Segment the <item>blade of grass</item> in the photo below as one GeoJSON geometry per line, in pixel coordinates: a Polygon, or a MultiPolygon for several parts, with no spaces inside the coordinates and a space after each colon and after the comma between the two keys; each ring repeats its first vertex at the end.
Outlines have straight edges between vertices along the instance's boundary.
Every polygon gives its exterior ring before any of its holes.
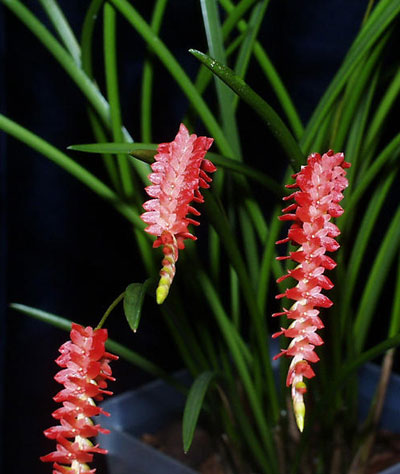
{"type": "MultiPolygon", "coordinates": [[[[342,286],[340,305],[341,305],[340,315],[342,334],[349,331],[350,317],[352,313],[351,304],[354,299],[354,288],[359,277],[361,265],[365,257],[365,253],[369,243],[371,242],[371,236],[389,191],[397,174],[397,170],[393,171],[379,183],[370,200],[358,229],[357,236],[352,247],[351,255],[345,270],[339,273],[338,283],[342,286]]],[[[344,261],[338,266],[338,270],[344,267],[344,261]]]]}
{"type": "MultiPolygon", "coordinates": [[[[232,4],[232,8],[229,9],[228,16],[226,20],[223,25],[222,30],[224,41],[242,18],[243,18],[246,13],[253,5],[255,3],[260,0],[242,0],[236,5],[232,4]]],[[[220,1],[221,5],[224,3],[220,1]]]]}
{"type": "Polygon", "coordinates": [[[349,134],[346,147],[346,155],[351,163],[351,168],[349,168],[348,173],[349,186],[346,191],[346,198],[351,194],[353,183],[353,176],[355,176],[358,169],[360,152],[368,117],[378,82],[378,80],[380,73],[380,68],[378,68],[371,81],[370,86],[362,101],[354,118],[349,134]]]}
{"type": "Polygon", "coordinates": [[[315,421],[324,416],[324,412],[331,402],[332,397],[336,395],[348,378],[352,376],[363,364],[376,358],[390,349],[400,345],[400,333],[393,338],[387,339],[368,350],[351,359],[351,361],[344,364],[340,372],[334,380],[329,384],[325,393],[321,395],[317,405],[311,414],[309,422],[306,426],[295,453],[294,459],[291,465],[290,474],[295,474],[299,472],[299,467],[303,454],[308,443],[310,443],[310,438],[312,435],[312,427],[315,426],[315,421]]]}
{"type": "Polygon", "coordinates": [[[197,91],[190,79],[171,53],[159,37],[155,35],[151,28],[132,5],[126,0],[110,0],[115,7],[144,39],[176,81],[183,92],[196,108],[199,115],[209,132],[214,138],[222,153],[229,156],[233,156],[232,148],[226,139],[219,125],[207,105],[197,91]]]}
{"type": "Polygon", "coordinates": [[[92,153],[99,154],[104,153],[115,154],[124,153],[128,154],[136,150],[149,150],[153,151],[153,155],[148,157],[144,162],[151,163],[153,159],[156,152],[157,144],[135,142],[133,143],[113,143],[100,143],[86,144],[70,145],[67,149],[77,151],[88,153],[92,153]]]}
{"type": "MultiPolygon", "coordinates": [[[[265,51],[259,42],[257,40],[254,45],[254,54],[263,72],[270,83],[285,114],[296,138],[299,139],[303,134],[303,126],[295,107],[280,77],[265,51]]],[[[235,7],[231,0],[220,0],[221,5],[229,14],[229,16],[234,13],[235,7]]],[[[245,21],[238,21],[238,30],[243,33],[247,30],[247,26],[245,21]]]]}
{"type": "MultiPolygon", "coordinates": [[[[92,43],[94,30],[100,9],[104,1],[105,0],[92,0],[86,12],[82,28],[81,37],[81,46],[82,68],[89,78],[93,80],[92,49],[92,43]]],[[[115,161],[109,154],[103,154],[103,162],[114,188],[119,195],[123,195],[115,161]]],[[[89,119],[95,139],[99,142],[107,142],[107,137],[106,132],[101,122],[93,109],[89,106],[87,111],[89,119]]]]}
{"type": "MultiPolygon", "coordinates": [[[[102,156],[103,162],[107,171],[114,189],[119,196],[122,192],[115,160],[111,154],[107,153],[103,153],[102,156]]],[[[107,139],[107,137],[103,127],[94,111],[90,108],[88,108],[88,114],[90,123],[92,127],[93,132],[95,139],[99,142],[105,142],[107,139]]]]}
{"type": "MultiPolygon", "coordinates": [[[[222,26],[222,33],[224,42],[227,40],[230,33],[237,23],[246,12],[257,0],[241,0],[236,6],[232,8],[222,26]]],[[[206,68],[200,67],[196,78],[194,84],[200,95],[202,95],[209,84],[213,77],[212,73],[206,68]]],[[[243,32],[231,42],[226,48],[226,57],[228,58],[240,45],[245,35],[243,32]]],[[[189,109],[188,116],[192,116],[194,111],[190,110],[189,109]]]]}
{"type": "Polygon", "coordinates": [[[250,219],[245,208],[240,206],[239,211],[239,218],[241,222],[242,236],[246,256],[246,260],[249,276],[251,280],[253,287],[257,286],[259,271],[259,258],[256,237],[253,226],[251,224],[250,219]]]}
{"type": "Polygon", "coordinates": [[[39,0],[42,6],[65,46],[79,68],[81,64],[81,53],[80,46],[64,14],[55,0],[39,0]]]}
{"type": "Polygon", "coordinates": [[[354,322],[354,344],[356,352],[360,352],[363,348],[372,317],[374,311],[384,283],[395,255],[397,253],[400,243],[400,206],[396,212],[380,246],[372,267],[362,295],[359,307],[354,322]]]}
{"type": "MultiPolygon", "coordinates": [[[[141,131],[142,141],[147,142],[152,142],[152,134],[151,119],[153,80],[153,70],[152,57],[146,59],[143,65],[141,101],[141,131]]],[[[154,34],[158,36],[167,4],[167,0],[157,0],[154,7],[150,27],[154,34]]],[[[151,55],[151,51],[148,51],[149,55],[151,55]]]]}
{"type": "Polygon", "coordinates": [[[199,283],[203,289],[204,294],[207,295],[207,299],[213,311],[226,343],[229,348],[234,362],[237,368],[255,417],[255,422],[259,430],[272,464],[270,466],[273,470],[273,472],[277,472],[276,459],[273,463],[274,455],[273,441],[270,429],[260,401],[256,396],[256,391],[251,380],[247,366],[236,340],[232,335],[233,331],[236,331],[230,322],[225,312],[223,307],[220,303],[219,298],[215,291],[214,287],[209,280],[207,275],[200,270],[197,273],[199,283]]]}
{"type": "Polygon", "coordinates": [[[282,224],[278,217],[281,213],[281,206],[277,205],[274,210],[271,217],[271,223],[266,241],[264,246],[257,286],[257,302],[261,312],[264,314],[266,310],[266,305],[270,284],[270,280],[273,273],[272,268],[275,262],[278,264],[278,277],[283,274],[280,263],[275,260],[276,250],[274,245],[278,238],[282,224]]]}
{"type": "Polygon", "coordinates": [[[100,180],[88,171],[59,150],[41,138],[11,120],[0,114],[0,129],[19,140],[40,153],[64,169],[84,184],[90,189],[112,205],[130,222],[142,229],[144,225],[136,211],[121,201],[115,193],[100,180]]]}
{"type": "MultiPolygon", "coordinates": [[[[122,122],[118,82],[116,48],[117,50],[116,27],[116,13],[113,7],[108,3],[104,3],[104,53],[105,75],[106,80],[107,96],[110,106],[110,114],[112,134],[114,141],[119,142],[123,141],[122,126],[122,122]]],[[[125,155],[119,154],[117,158],[122,187],[124,193],[128,200],[132,198],[134,191],[131,176],[131,169],[125,155]]]]}
{"type": "Polygon", "coordinates": [[[81,37],[81,48],[82,64],[82,68],[89,78],[93,79],[92,54],[92,43],[94,30],[95,26],[98,16],[100,10],[103,4],[104,0],[92,0],[90,3],[85,15],[84,21],[82,26],[81,37]]]}
{"type": "Polygon", "coordinates": [[[210,386],[212,381],[216,377],[216,373],[212,371],[205,371],[195,379],[189,391],[184,409],[182,427],[183,450],[186,454],[191,446],[195,430],[206,393],[210,386]]]}
{"type": "Polygon", "coordinates": [[[365,93],[365,88],[371,83],[371,77],[377,69],[377,64],[381,57],[382,51],[388,40],[388,35],[384,35],[374,48],[372,48],[372,52],[366,61],[361,62],[349,79],[343,98],[340,102],[341,113],[338,114],[338,118],[337,125],[332,133],[331,148],[338,150],[342,149],[345,138],[348,133],[351,124],[354,118],[360,99],[365,93]]]}
{"type": "Polygon", "coordinates": [[[232,265],[235,269],[237,273],[243,295],[247,305],[253,326],[256,333],[258,347],[263,367],[265,373],[266,383],[271,396],[271,404],[274,420],[277,421],[279,414],[278,405],[269,353],[268,342],[268,331],[264,317],[260,312],[257,303],[255,293],[252,286],[244,263],[236,242],[232,234],[227,218],[218,205],[213,195],[210,192],[206,193],[205,205],[207,214],[211,224],[215,229],[224,243],[224,248],[232,265]]]}
{"type": "MultiPolygon", "coordinates": [[[[246,35],[245,35],[238,54],[234,69],[235,73],[240,77],[244,79],[249,65],[253,48],[268,6],[270,0],[264,0],[256,4],[252,12],[247,26],[246,35]]],[[[239,95],[235,95],[233,99],[233,110],[236,111],[239,99],[239,95]]]]}
{"type": "Polygon", "coordinates": [[[79,88],[105,123],[109,124],[109,108],[108,104],[100,92],[98,88],[80,68],[76,64],[74,60],[55,38],[43,25],[20,1],[14,0],[1,0],[26,26],[51,53],[79,88]]]}
{"type": "Polygon", "coordinates": [[[400,153],[400,133],[394,137],[376,158],[365,174],[357,185],[347,204],[346,211],[347,209],[347,216],[342,220],[342,224],[347,219],[350,212],[360,199],[371,183],[376,177],[380,170],[388,163],[394,163],[397,159],[400,153]]]}
{"type": "MultiPolygon", "coordinates": [[[[178,382],[172,377],[168,375],[165,371],[155,364],[133,351],[111,339],[108,339],[106,343],[106,348],[112,352],[118,355],[125,360],[144,371],[156,377],[161,378],[171,385],[183,392],[187,392],[187,388],[178,382]]],[[[52,314],[32,307],[17,303],[11,303],[10,308],[58,328],[70,332],[72,321],[63,317],[52,314]]]]}
{"type": "Polygon", "coordinates": [[[282,120],[267,102],[266,102],[256,93],[239,77],[229,68],[199,51],[190,49],[190,52],[238,94],[244,102],[248,104],[263,120],[282,147],[295,170],[303,163],[303,155],[296,141],[282,120]]]}
{"type": "Polygon", "coordinates": [[[386,89],[386,91],[379,105],[375,111],[364,142],[363,151],[363,160],[360,171],[360,176],[364,175],[369,166],[371,158],[373,157],[379,137],[382,132],[384,124],[388,117],[389,113],[393,106],[400,92],[400,69],[399,69],[390,84],[386,89]]]}
{"type": "MultiPolygon", "coordinates": [[[[68,150],[99,154],[107,153],[111,154],[124,153],[130,154],[135,158],[150,164],[154,161],[154,157],[157,145],[154,144],[136,142],[134,143],[102,143],[74,145],[69,146],[68,150]],[[153,152],[148,154],[142,153],[137,153],[143,150],[147,150],[153,152]]],[[[207,155],[212,162],[218,167],[244,175],[260,183],[279,198],[283,196],[282,187],[266,174],[247,165],[238,161],[209,151],[207,155]]]]}
{"type": "Polygon", "coordinates": [[[388,335],[389,338],[393,337],[399,334],[400,330],[400,252],[399,254],[397,268],[397,272],[396,285],[394,291],[394,297],[392,306],[392,310],[388,335]]]}
{"type": "MultiPolygon", "coordinates": [[[[222,32],[216,0],[200,0],[201,7],[203,18],[203,22],[206,33],[208,47],[210,54],[218,60],[221,64],[226,64],[226,56],[222,34],[222,32]]],[[[223,130],[226,137],[235,152],[235,156],[241,156],[241,149],[236,119],[233,110],[233,92],[224,84],[215,77],[215,84],[223,130]]]]}
{"type": "Polygon", "coordinates": [[[375,8],[355,39],[344,60],[342,65],[324,94],[313,114],[307,126],[301,141],[301,146],[304,152],[309,152],[312,141],[318,132],[320,122],[330,109],[340,93],[349,77],[363,58],[368,55],[371,48],[379,38],[390,26],[400,12],[400,0],[382,0],[375,8]]]}

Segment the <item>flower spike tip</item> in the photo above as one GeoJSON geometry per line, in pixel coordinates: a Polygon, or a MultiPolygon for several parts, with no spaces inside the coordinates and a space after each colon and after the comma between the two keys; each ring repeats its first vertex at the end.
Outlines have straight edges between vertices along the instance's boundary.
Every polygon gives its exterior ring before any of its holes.
{"type": "Polygon", "coordinates": [[[344,154],[329,151],[322,156],[315,152],[309,156],[307,165],[302,167],[301,171],[293,176],[296,182],[286,187],[299,189],[283,200],[293,199],[294,203],[283,209],[283,215],[278,218],[283,221],[293,221],[288,232],[288,237],[276,243],[291,242],[299,247],[287,257],[278,257],[278,260],[291,259],[299,265],[277,280],[278,283],[289,277],[297,280],[297,285],[276,296],[277,299],[285,297],[295,302],[290,308],[272,316],[284,315],[293,321],[287,329],[283,328],[272,337],[283,335],[292,339],[287,349],[283,349],[274,359],[283,355],[292,358],[289,368],[286,383],[291,390],[295,418],[299,430],[303,432],[305,412],[304,395],[307,390],[304,378],[312,378],[315,374],[309,363],[316,363],[320,359],[314,351],[315,347],[323,344],[323,339],[315,332],[324,326],[319,316],[319,308],[328,308],[333,304],[331,300],[320,292],[324,289],[329,291],[334,285],[324,274],[326,269],[331,270],[337,265],[326,253],[335,251],[340,247],[335,239],[340,233],[338,227],[330,219],[338,217],[344,212],[339,203],[343,197],[342,191],[348,186],[345,169],[351,165],[344,161],[344,154]]]}
{"type": "Polygon", "coordinates": [[[61,402],[63,406],[54,411],[52,416],[60,422],[60,426],[54,426],[44,431],[46,437],[57,441],[56,451],[40,458],[44,462],[53,462],[53,474],[94,474],[97,469],[90,469],[87,463],[92,461],[94,453],[106,454],[107,451],[92,443],[88,438],[97,436],[99,432],[109,434],[109,430],[103,428],[98,424],[94,424],[91,418],[101,413],[108,416],[109,414],[95,404],[95,401],[102,401],[104,395],[113,395],[107,388],[108,381],[114,381],[109,363],[119,357],[105,351],[105,343],[107,339],[107,330],[81,326],[73,323],[70,334],[70,340],[63,344],[58,351],[62,354],[55,361],[62,369],[54,377],[56,381],[66,387],[53,398],[57,402],[61,402]]]}
{"type": "Polygon", "coordinates": [[[204,158],[214,139],[203,136],[198,137],[194,134],[190,135],[185,126],[181,123],[178,134],[172,142],[159,144],[155,157],[155,161],[151,166],[153,172],[149,175],[149,179],[152,184],[146,188],[147,194],[152,198],[143,204],[145,211],[140,217],[147,225],[145,231],[157,237],[152,247],[162,246],[164,255],[159,283],[156,293],[157,304],[162,304],[168,295],[175,273],[175,266],[178,259],[178,251],[184,248],[184,239],[197,240],[188,230],[188,224],[200,225],[194,219],[187,217],[189,213],[199,217],[200,213],[190,205],[191,201],[202,203],[203,199],[199,188],[209,188],[209,184],[212,180],[207,173],[216,171],[216,167],[208,160],[204,158]]]}

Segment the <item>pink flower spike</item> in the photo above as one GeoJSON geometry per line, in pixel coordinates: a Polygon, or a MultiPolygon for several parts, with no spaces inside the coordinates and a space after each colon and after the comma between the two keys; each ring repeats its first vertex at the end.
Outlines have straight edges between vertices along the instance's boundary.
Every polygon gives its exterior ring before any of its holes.
{"type": "Polygon", "coordinates": [[[60,421],[60,425],[52,427],[44,431],[46,437],[57,441],[56,451],[40,458],[44,462],[53,462],[53,473],[57,474],[74,473],[95,473],[96,469],[90,469],[87,463],[92,461],[93,453],[107,454],[107,451],[93,444],[88,438],[97,436],[99,432],[104,433],[110,432],[98,424],[94,424],[90,417],[101,414],[110,415],[96,405],[94,400],[102,400],[104,394],[113,394],[107,390],[107,380],[114,380],[111,373],[109,362],[119,358],[105,351],[105,345],[108,335],[106,329],[93,329],[89,327],[85,328],[73,322],[70,334],[71,340],[63,344],[58,351],[62,354],[55,361],[62,369],[54,377],[57,382],[65,386],[54,398],[56,402],[63,402],[63,407],[56,409],[52,416],[60,421]]]}
{"type": "Polygon", "coordinates": [[[294,413],[299,430],[303,432],[305,411],[304,396],[307,390],[304,378],[312,378],[315,374],[310,365],[320,360],[314,351],[315,347],[321,345],[323,341],[316,331],[324,326],[318,315],[317,307],[328,308],[334,303],[320,291],[332,289],[333,283],[323,274],[326,269],[333,269],[336,265],[332,258],[325,255],[326,251],[331,252],[338,250],[339,245],[335,239],[340,233],[336,225],[330,222],[332,217],[339,217],[344,211],[338,203],[344,198],[342,192],[348,185],[345,168],[351,167],[349,163],[345,162],[343,153],[335,153],[331,149],[322,156],[316,152],[309,156],[307,165],[302,167],[301,172],[292,175],[296,182],[285,187],[292,189],[299,189],[283,200],[293,199],[294,203],[283,209],[284,215],[278,218],[283,221],[293,221],[288,232],[288,237],[276,243],[291,242],[299,247],[287,257],[278,257],[278,260],[290,259],[298,263],[295,269],[289,270],[287,274],[277,279],[278,283],[290,277],[298,282],[295,286],[276,296],[277,300],[285,297],[295,301],[290,309],[272,315],[277,316],[284,315],[293,321],[288,328],[275,333],[273,337],[283,335],[292,339],[287,349],[283,349],[275,358],[283,356],[292,358],[287,377],[287,386],[291,386],[294,413]]]}
{"type": "Polygon", "coordinates": [[[203,197],[200,192],[200,188],[209,188],[209,184],[212,180],[207,173],[216,171],[216,167],[209,160],[204,158],[214,139],[203,136],[198,137],[194,134],[190,135],[185,126],[181,123],[178,134],[172,142],[159,144],[155,161],[151,166],[153,172],[149,175],[149,179],[152,184],[146,188],[147,194],[153,198],[142,205],[145,211],[140,217],[148,225],[144,230],[157,237],[152,247],[163,247],[164,258],[162,262],[163,266],[160,272],[160,279],[156,294],[157,304],[162,304],[167,296],[175,274],[175,265],[178,258],[178,249],[184,249],[184,239],[197,239],[188,230],[188,224],[200,225],[197,221],[186,216],[190,213],[196,216],[201,214],[190,205],[192,201],[203,203],[203,197]]]}

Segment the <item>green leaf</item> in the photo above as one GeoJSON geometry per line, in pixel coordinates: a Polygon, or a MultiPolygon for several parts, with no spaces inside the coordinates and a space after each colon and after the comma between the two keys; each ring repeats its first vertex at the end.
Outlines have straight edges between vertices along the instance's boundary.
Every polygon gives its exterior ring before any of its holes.
{"type": "MultiPolygon", "coordinates": [[[[254,55],[257,60],[262,71],[273,89],[282,108],[285,113],[296,138],[300,138],[303,133],[303,127],[295,107],[279,75],[265,51],[261,45],[257,40],[254,45],[254,55]]],[[[243,15],[236,11],[244,4],[243,0],[236,6],[229,0],[220,0],[221,6],[225,9],[229,16],[223,26],[224,38],[226,37],[225,34],[229,33],[229,29],[231,25],[229,21],[232,17],[232,21],[236,17],[235,13],[239,13],[241,17],[243,15]]],[[[242,35],[245,34],[248,26],[244,20],[238,21],[238,28],[242,35]]],[[[251,4],[247,3],[246,7],[252,6],[251,4]]]]}
{"type": "Polygon", "coordinates": [[[184,410],[183,419],[183,444],[184,452],[187,453],[190,448],[199,416],[206,392],[209,387],[210,383],[215,376],[215,372],[208,371],[204,372],[196,378],[191,387],[188,395],[184,410]]]}
{"type": "MultiPolygon", "coordinates": [[[[135,158],[150,164],[154,161],[154,156],[156,152],[157,144],[148,144],[136,142],[137,143],[98,143],[92,144],[70,145],[67,149],[81,152],[101,154],[112,154],[125,153],[129,154],[135,158]]],[[[282,187],[274,180],[264,173],[234,159],[225,157],[208,151],[207,155],[214,164],[228,170],[236,172],[246,176],[260,183],[267,188],[277,196],[281,198],[283,195],[282,187]]]]}
{"type": "MultiPolygon", "coordinates": [[[[185,392],[185,387],[170,376],[162,369],[155,364],[133,351],[115,341],[108,339],[106,343],[106,348],[112,352],[119,355],[123,359],[148,373],[161,378],[182,391],[185,392]]],[[[70,332],[72,321],[66,318],[25,305],[16,303],[11,303],[10,308],[58,328],[70,332]]]]}
{"type": "MultiPolygon", "coordinates": [[[[206,32],[207,42],[210,54],[212,56],[222,64],[226,64],[226,50],[225,52],[222,30],[219,15],[218,5],[216,0],[200,0],[204,26],[206,32]]],[[[217,97],[218,101],[220,114],[224,133],[236,155],[241,156],[241,149],[236,119],[233,107],[233,92],[214,76],[217,97]]]]}
{"type": "MultiPolygon", "coordinates": [[[[143,141],[150,142],[152,133],[152,98],[154,74],[153,67],[153,61],[150,60],[151,55],[151,51],[148,47],[149,58],[146,59],[143,65],[141,95],[141,133],[143,141]]],[[[158,35],[160,30],[168,0],[156,0],[154,7],[150,26],[155,35],[158,35]]]]}
{"type": "Polygon", "coordinates": [[[144,225],[135,209],[121,201],[115,193],[99,179],[59,150],[47,142],[15,122],[0,114],[0,129],[29,146],[49,159],[65,170],[83,183],[90,189],[106,201],[113,205],[121,214],[136,226],[143,230],[144,225]]]}
{"type": "Polygon", "coordinates": [[[43,8],[46,12],[49,18],[57,32],[62,41],[77,65],[80,66],[81,64],[81,52],[79,44],[68,22],[59,6],[55,0],[39,0],[43,8]]]}
{"type": "MultiPolygon", "coordinates": [[[[117,43],[116,20],[116,13],[112,5],[105,3],[104,8],[103,25],[104,33],[103,37],[104,61],[107,96],[110,106],[110,113],[111,127],[113,140],[119,142],[123,141],[122,124],[122,120],[117,69],[117,43]]],[[[123,191],[128,200],[131,200],[134,192],[131,174],[131,168],[126,156],[122,155],[117,156],[118,167],[123,191]]]]}
{"type": "Polygon", "coordinates": [[[310,147],[314,138],[318,133],[321,122],[332,106],[342,90],[347,80],[365,55],[368,55],[370,49],[374,44],[389,27],[391,23],[395,20],[400,11],[400,0],[382,0],[377,5],[350,48],[342,65],[324,94],[313,114],[308,124],[302,139],[302,148],[307,154],[310,150],[310,147]]]}
{"type": "Polygon", "coordinates": [[[103,4],[104,0],[92,0],[87,8],[81,31],[81,46],[82,68],[89,78],[93,78],[92,56],[92,52],[93,34],[98,16],[99,11],[103,4]]]}
{"type": "Polygon", "coordinates": [[[400,206],[397,211],[386,233],[377,253],[361,298],[360,303],[354,324],[354,346],[357,352],[361,352],[363,348],[369,327],[380,295],[391,265],[399,247],[400,241],[400,206]]]}
{"type": "Polygon", "coordinates": [[[73,58],[69,53],[56,39],[49,31],[21,2],[13,0],[2,0],[5,5],[14,13],[49,51],[63,68],[80,89],[105,123],[110,126],[109,115],[109,106],[95,83],[91,81],[87,75],[78,66],[73,58]]]}
{"type": "Polygon", "coordinates": [[[151,49],[164,65],[171,75],[176,81],[182,91],[192,103],[210,133],[213,137],[223,153],[230,154],[232,149],[213,114],[203,99],[186,73],[162,41],[154,32],[150,26],[137,11],[129,1],[125,0],[110,0],[115,7],[126,19],[146,42],[151,49]]]}
{"type": "Polygon", "coordinates": [[[134,143],[95,143],[93,144],[81,144],[68,146],[67,149],[70,150],[85,152],[90,153],[95,153],[99,154],[108,153],[112,154],[125,153],[129,154],[133,151],[139,149],[156,150],[157,146],[156,144],[134,143]]]}
{"type": "MultiPolygon", "coordinates": [[[[264,0],[256,4],[252,12],[248,23],[243,42],[242,43],[237,58],[234,69],[236,74],[241,77],[245,78],[249,65],[255,42],[265,15],[266,10],[270,0],[264,0]]],[[[236,112],[239,98],[237,94],[234,98],[234,104],[233,108],[236,112]]]]}
{"type": "Polygon", "coordinates": [[[133,332],[136,332],[140,321],[141,313],[142,308],[144,299],[147,289],[152,282],[152,279],[148,279],[143,283],[133,283],[129,285],[126,289],[124,298],[123,303],[124,313],[129,325],[133,332]]]}
{"type": "Polygon", "coordinates": [[[303,155],[295,139],[275,110],[240,78],[231,69],[212,58],[197,50],[191,49],[190,52],[238,94],[244,102],[245,102],[258,114],[267,125],[270,130],[281,145],[294,169],[297,170],[304,160],[303,155]]]}

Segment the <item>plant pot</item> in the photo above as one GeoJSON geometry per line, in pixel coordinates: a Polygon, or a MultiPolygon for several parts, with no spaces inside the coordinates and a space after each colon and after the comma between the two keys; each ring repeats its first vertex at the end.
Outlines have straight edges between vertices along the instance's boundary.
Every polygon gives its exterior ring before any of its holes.
{"type": "MultiPolygon", "coordinates": [[[[114,397],[102,403],[102,407],[111,414],[111,417],[102,416],[101,425],[111,430],[109,435],[99,435],[98,439],[101,447],[108,449],[107,461],[109,474],[196,474],[196,471],[168,456],[138,439],[142,434],[155,432],[182,416],[185,398],[180,392],[161,380],[156,380],[135,390],[126,392],[119,396],[114,397]]],[[[174,375],[176,379],[189,386],[192,379],[185,370],[174,375]]]]}
{"type": "MultiPolygon", "coordinates": [[[[182,416],[185,399],[178,391],[159,379],[137,389],[112,398],[102,404],[103,408],[111,413],[111,417],[102,417],[101,425],[111,430],[111,434],[99,436],[100,445],[109,451],[107,459],[110,474],[197,474],[194,470],[179,462],[167,456],[158,450],[140,441],[138,437],[145,433],[155,432],[172,421],[182,416]]],[[[400,433],[400,376],[392,375],[389,384],[384,407],[382,414],[380,426],[395,433],[400,433]]],[[[380,373],[379,365],[367,364],[360,370],[359,377],[359,414],[361,420],[365,419],[371,399],[378,381],[380,373]]],[[[400,474],[400,463],[380,472],[380,474],[400,474]]],[[[190,385],[190,377],[187,372],[182,371],[175,376],[183,383],[190,385]]]]}

